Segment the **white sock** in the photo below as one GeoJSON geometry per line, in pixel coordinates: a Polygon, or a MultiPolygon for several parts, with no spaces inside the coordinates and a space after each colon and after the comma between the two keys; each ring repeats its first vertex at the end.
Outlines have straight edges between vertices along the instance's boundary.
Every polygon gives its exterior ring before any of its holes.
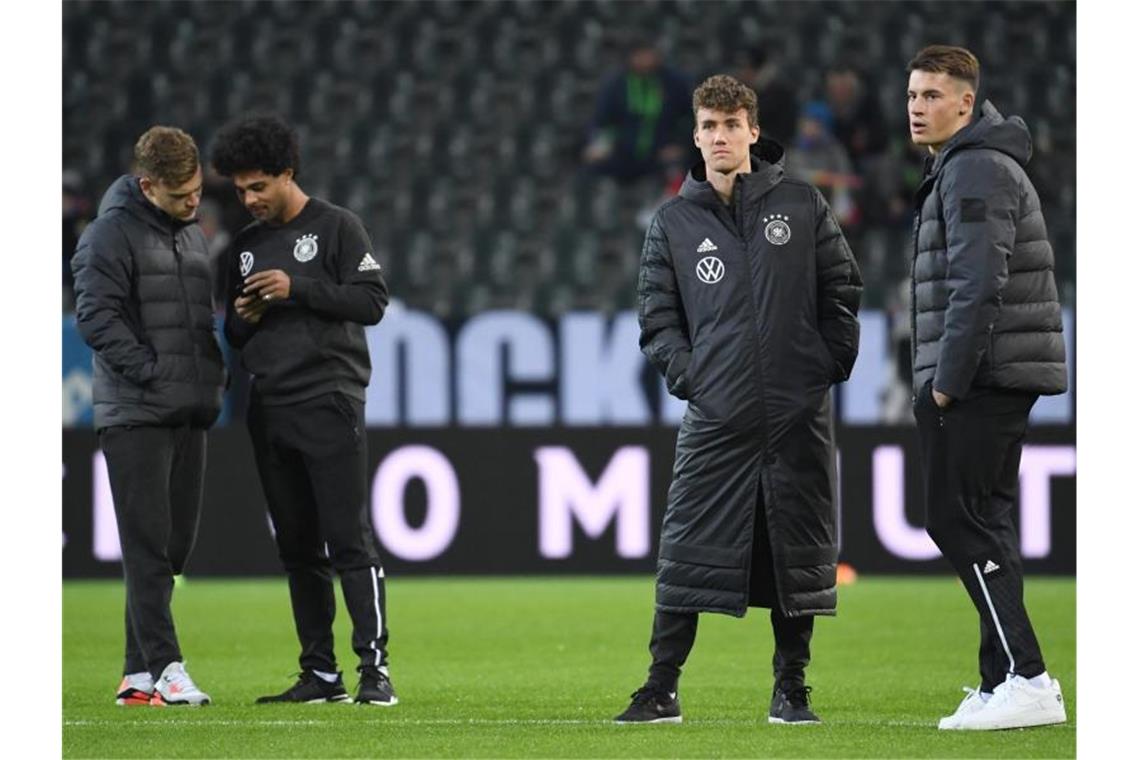
{"type": "Polygon", "coordinates": [[[1029,683],[1038,688],[1046,688],[1051,686],[1052,681],[1047,671],[1032,678],[1026,679],[1029,683]]]}
{"type": "Polygon", "coordinates": [[[336,683],[338,676],[336,673],[330,673],[314,670],[314,674],[321,678],[324,681],[328,683],[336,683]]]}

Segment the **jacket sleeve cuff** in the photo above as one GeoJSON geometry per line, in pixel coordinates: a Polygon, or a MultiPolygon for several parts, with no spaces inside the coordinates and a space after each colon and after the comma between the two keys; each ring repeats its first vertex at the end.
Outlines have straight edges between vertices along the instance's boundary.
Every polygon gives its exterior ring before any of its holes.
{"type": "Polygon", "coordinates": [[[950,397],[955,400],[959,400],[965,397],[969,389],[970,384],[969,380],[963,381],[953,378],[947,377],[947,373],[936,372],[932,385],[933,389],[950,397]]]}

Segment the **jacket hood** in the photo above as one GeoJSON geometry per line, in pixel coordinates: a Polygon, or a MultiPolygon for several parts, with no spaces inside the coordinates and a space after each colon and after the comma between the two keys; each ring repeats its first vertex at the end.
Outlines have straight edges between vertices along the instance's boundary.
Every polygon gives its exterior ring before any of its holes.
{"type": "Polygon", "coordinates": [[[99,205],[98,216],[102,216],[115,209],[122,209],[141,221],[166,232],[175,231],[195,223],[198,219],[184,220],[176,219],[150,202],[143,193],[137,177],[130,175],[123,175],[113,182],[104,194],[99,205]]]}
{"type": "MultiPolygon", "coordinates": [[[[737,174],[736,181],[746,195],[746,200],[763,195],[774,187],[783,179],[785,151],[783,147],[773,140],[762,137],[756,144],[751,155],[751,173],[737,174]]],[[[723,205],[714,188],[707,178],[705,162],[701,161],[691,168],[680,190],[681,197],[703,206],[713,207],[723,205]]]]}
{"type": "Polygon", "coordinates": [[[981,116],[956,134],[936,156],[930,172],[934,175],[948,159],[952,155],[962,150],[973,149],[994,149],[1006,154],[1015,160],[1024,168],[1032,156],[1032,140],[1027,125],[1020,116],[1003,117],[987,99],[983,104],[981,116]]]}

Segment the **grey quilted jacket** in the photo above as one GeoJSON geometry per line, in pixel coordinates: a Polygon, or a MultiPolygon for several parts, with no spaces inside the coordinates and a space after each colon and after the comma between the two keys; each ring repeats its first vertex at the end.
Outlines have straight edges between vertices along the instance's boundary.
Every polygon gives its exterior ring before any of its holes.
{"type": "Polygon", "coordinates": [[[1038,195],[1024,170],[1033,150],[1028,128],[1020,117],[1003,118],[987,100],[978,119],[956,134],[929,163],[927,174],[917,193],[912,272],[912,339],[913,381],[916,394],[932,379],[934,388],[954,398],[963,398],[971,387],[1001,388],[1049,395],[1065,392],[1067,383],[1061,312],[1054,276],[1054,260],[1038,195]]]}

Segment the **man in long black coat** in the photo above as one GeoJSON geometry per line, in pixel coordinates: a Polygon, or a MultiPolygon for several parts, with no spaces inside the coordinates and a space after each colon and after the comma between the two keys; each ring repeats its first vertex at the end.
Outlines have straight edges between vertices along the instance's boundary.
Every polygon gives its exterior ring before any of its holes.
{"type": "Polygon", "coordinates": [[[676,681],[694,642],[699,612],[720,612],[742,617],[749,606],[770,607],[775,640],[773,696],[768,719],[776,723],[819,722],[810,708],[804,679],[815,615],[835,615],[838,543],[836,534],[834,440],[829,388],[850,375],[858,350],[861,274],[823,196],[813,186],[783,177],[783,148],[760,135],[755,92],[732,77],[717,75],[707,80],[694,92],[695,142],[705,160],[692,169],[677,197],[662,205],[650,225],[642,254],[638,288],[642,351],[665,377],[671,394],[689,402],[678,437],[674,473],[661,534],[649,677],[617,722],[681,722],[676,681]]]}

